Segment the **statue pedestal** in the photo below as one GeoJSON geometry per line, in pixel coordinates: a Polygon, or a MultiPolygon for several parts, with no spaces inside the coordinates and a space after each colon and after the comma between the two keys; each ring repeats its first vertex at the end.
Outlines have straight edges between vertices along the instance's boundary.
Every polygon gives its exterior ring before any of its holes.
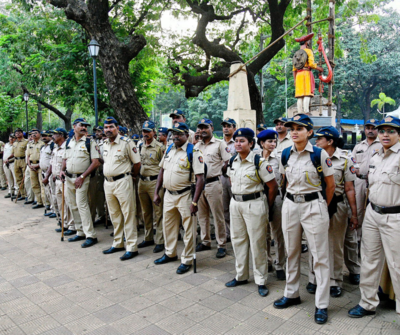
{"type": "MultiPolygon", "coordinates": [[[[237,124],[237,128],[241,128],[245,127],[256,131],[256,111],[251,109],[250,99],[248,85],[246,68],[244,67],[241,71],[236,74],[229,79],[229,86],[228,109],[224,113],[224,119],[229,117],[235,120],[237,124]]],[[[231,73],[238,69],[242,64],[240,63],[235,63],[231,65],[230,71],[231,73]]]]}

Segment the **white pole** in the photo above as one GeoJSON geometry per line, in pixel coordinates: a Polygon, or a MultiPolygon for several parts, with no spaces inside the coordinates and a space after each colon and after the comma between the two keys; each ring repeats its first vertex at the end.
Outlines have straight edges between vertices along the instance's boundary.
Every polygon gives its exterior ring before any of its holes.
{"type": "MultiPolygon", "coordinates": [[[[285,115],[286,119],[288,115],[287,104],[287,76],[286,65],[287,67],[286,61],[286,57],[285,59],[285,115]]],[[[286,45],[286,41],[285,44],[285,56],[286,54],[286,50],[287,46],[286,45]]]]}

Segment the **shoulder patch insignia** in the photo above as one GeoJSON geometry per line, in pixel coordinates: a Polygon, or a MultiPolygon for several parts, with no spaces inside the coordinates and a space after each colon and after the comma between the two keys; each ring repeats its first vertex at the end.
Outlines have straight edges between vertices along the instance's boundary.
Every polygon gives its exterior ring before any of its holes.
{"type": "Polygon", "coordinates": [[[203,164],[204,161],[202,156],[199,156],[198,158],[200,163],[203,164]]]}
{"type": "Polygon", "coordinates": [[[350,172],[353,174],[357,173],[356,172],[354,166],[351,166],[350,168],[350,172]]]}
{"type": "Polygon", "coordinates": [[[231,148],[227,147],[225,149],[227,153],[230,153],[230,149],[231,148]]]}
{"type": "Polygon", "coordinates": [[[355,164],[357,164],[357,163],[354,157],[351,157],[351,161],[355,164]]]}
{"type": "Polygon", "coordinates": [[[267,165],[266,170],[267,168],[267,170],[270,174],[273,173],[273,169],[271,165],[267,165]]]}
{"type": "Polygon", "coordinates": [[[132,149],[135,154],[137,153],[137,149],[138,148],[134,147],[132,149]]]}
{"type": "Polygon", "coordinates": [[[332,162],[330,158],[327,158],[326,161],[326,163],[328,167],[332,167],[332,162]]]}

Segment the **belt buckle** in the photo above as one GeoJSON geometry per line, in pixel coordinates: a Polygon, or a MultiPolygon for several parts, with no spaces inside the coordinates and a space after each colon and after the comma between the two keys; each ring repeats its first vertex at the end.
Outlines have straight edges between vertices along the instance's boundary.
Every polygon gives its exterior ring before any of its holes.
{"type": "Polygon", "coordinates": [[[243,202],[243,195],[235,195],[235,200],[241,202],[243,202]]]}
{"type": "Polygon", "coordinates": [[[150,178],[151,177],[145,177],[145,181],[151,181],[150,178]]]}
{"type": "Polygon", "coordinates": [[[113,178],[111,177],[104,177],[106,178],[108,182],[112,182],[113,180],[113,178]]]}
{"type": "Polygon", "coordinates": [[[374,207],[376,208],[374,208],[377,213],[383,215],[383,212],[382,211],[384,207],[379,206],[375,205],[374,207]]]}
{"type": "Polygon", "coordinates": [[[294,202],[297,203],[305,203],[305,196],[303,195],[294,195],[294,202]]]}
{"type": "Polygon", "coordinates": [[[178,192],[176,191],[168,191],[173,195],[178,195],[178,192]]]}

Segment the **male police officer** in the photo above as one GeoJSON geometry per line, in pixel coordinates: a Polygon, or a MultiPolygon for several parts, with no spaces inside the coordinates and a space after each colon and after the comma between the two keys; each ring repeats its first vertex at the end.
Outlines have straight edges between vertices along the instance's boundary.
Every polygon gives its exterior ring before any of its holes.
{"type": "Polygon", "coordinates": [[[132,175],[135,179],[140,169],[140,157],[136,146],[132,140],[127,137],[118,134],[118,124],[114,117],[106,117],[104,124],[104,130],[108,139],[104,141],[104,166],[103,170],[105,179],[104,184],[105,195],[109,211],[114,228],[114,242],[111,248],[103,251],[104,254],[111,254],[120,251],[124,251],[124,234],[126,241],[126,252],[120,259],[123,261],[130,259],[138,255],[137,246],[137,232],[136,211],[135,204],[136,202],[132,175]]]}
{"type": "Polygon", "coordinates": [[[168,128],[166,127],[159,127],[158,130],[158,137],[157,139],[162,145],[163,154],[165,151],[167,146],[168,128]]]}
{"type": "Polygon", "coordinates": [[[138,192],[144,220],[145,230],[145,239],[137,246],[140,248],[146,247],[154,244],[153,223],[153,210],[155,213],[156,231],[155,240],[156,245],[153,251],[155,254],[164,250],[164,241],[162,229],[163,197],[164,197],[163,190],[160,190],[159,194],[161,199],[159,206],[154,206],[153,201],[157,180],[160,169],[159,165],[163,156],[163,145],[154,138],[155,132],[155,124],[151,121],[146,121],[143,125],[142,130],[144,142],[140,147],[141,167],[138,192]]]}
{"type": "Polygon", "coordinates": [[[16,187],[16,181],[14,169],[14,158],[12,158],[6,165],[6,162],[11,155],[12,151],[13,142],[15,141],[15,137],[14,134],[10,134],[9,137],[9,142],[5,144],[4,151],[3,159],[4,163],[4,169],[8,182],[9,193],[4,197],[6,198],[10,198],[14,196],[14,194],[16,187]]]}
{"type": "MultiPolygon", "coordinates": [[[[182,110],[178,109],[177,109],[168,116],[171,118],[172,118],[172,123],[173,125],[178,122],[179,123],[186,123],[186,119],[185,114],[182,110]]],[[[189,129],[189,143],[193,143],[194,133],[193,131],[189,129]]],[[[173,142],[172,136],[171,136],[168,142],[168,145],[172,144],[173,142]]]]}
{"type": "Polygon", "coordinates": [[[87,126],[91,125],[82,118],[78,118],[73,122],[74,135],[67,144],[63,159],[63,164],[60,177],[64,180],[66,175],[66,184],[68,200],[72,211],[77,232],[76,236],[67,240],[70,242],[85,240],[86,235],[86,240],[81,246],[84,248],[92,246],[98,242],[93,226],[88,200],[88,190],[90,182],[90,176],[101,163],[100,161],[101,157],[100,151],[96,143],[92,140],[86,138],[87,126]]]}
{"type": "Polygon", "coordinates": [[[3,166],[3,160],[5,144],[4,142],[0,141],[0,182],[1,190],[6,190],[7,188],[7,184],[6,177],[3,166]]]}
{"type": "Polygon", "coordinates": [[[210,221],[210,212],[213,214],[216,237],[218,246],[217,258],[222,258],[226,256],[226,231],[224,219],[223,204],[222,198],[223,198],[222,184],[219,177],[222,173],[226,173],[228,162],[231,157],[225,141],[217,139],[213,136],[213,124],[211,120],[207,119],[203,119],[199,122],[198,127],[201,131],[202,140],[196,144],[196,148],[202,152],[204,160],[207,165],[207,176],[205,182],[206,186],[199,200],[199,222],[201,230],[201,235],[202,243],[197,244],[196,251],[211,250],[210,221]]]}
{"type": "Polygon", "coordinates": [[[56,201],[56,198],[52,196],[52,191],[50,188],[50,183],[44,185],[43,180],[45,179],[47,171],[51,168],[52,150],[54,147],[54,143],[52,142],[51,133],[47,131],[42,131],[42,140],[45,144],[41,147],[40,152],[39,165],[41,173],[39,176],[39,180],[41,185],[42,194],[42,198],[43,202],[47,201],[46,205],[46,209],[50,209],[51,206],[55,210],[55,207],[54,201],[56,201]]]}
{"type": "Polygon", "coordinates": [[[276,151],[279,152],[283,151],[284,149],[293,145],[290,135],[287,128],[284,125],[285,122],[288,122],[288,118],[280,117],[274,120],[274,121],[276,132],[278,133],[278,137],[277,142],[276,151]]]}
{"type": "Polygon", "coordinates": [[[167,150],[160,164],[161,169],[158,177],[154,199],[155,204],[158,205],[162,202],[159,193],[162,187],[166,188],[164,199],[163,224],[163,230],[165,242],[165,254],[160,258],[153,262],[157,265],[163,264],[177,260],[177,243],[180,223],[182,217],[182,224],[185,230],[184,241],[185,246],[182,253],[181,259],[181,263],[176,272],[180,274],[186,273],[190,268],[193,260],[194,248],[195,229],[193,217],[198,211],[197,202],[201,194],[204,184],[204,163],[202,154],[199,150],[193,149],[192,144],[188,142],[189,134],[189,127],[184,123],[175,123],[173,128],[169,129],[172,133],[174,143],[170,150],[167,150]],[[191,186],[195,179],[195,175],[197,180],[193,200],[191,193],[191,186]]]}

